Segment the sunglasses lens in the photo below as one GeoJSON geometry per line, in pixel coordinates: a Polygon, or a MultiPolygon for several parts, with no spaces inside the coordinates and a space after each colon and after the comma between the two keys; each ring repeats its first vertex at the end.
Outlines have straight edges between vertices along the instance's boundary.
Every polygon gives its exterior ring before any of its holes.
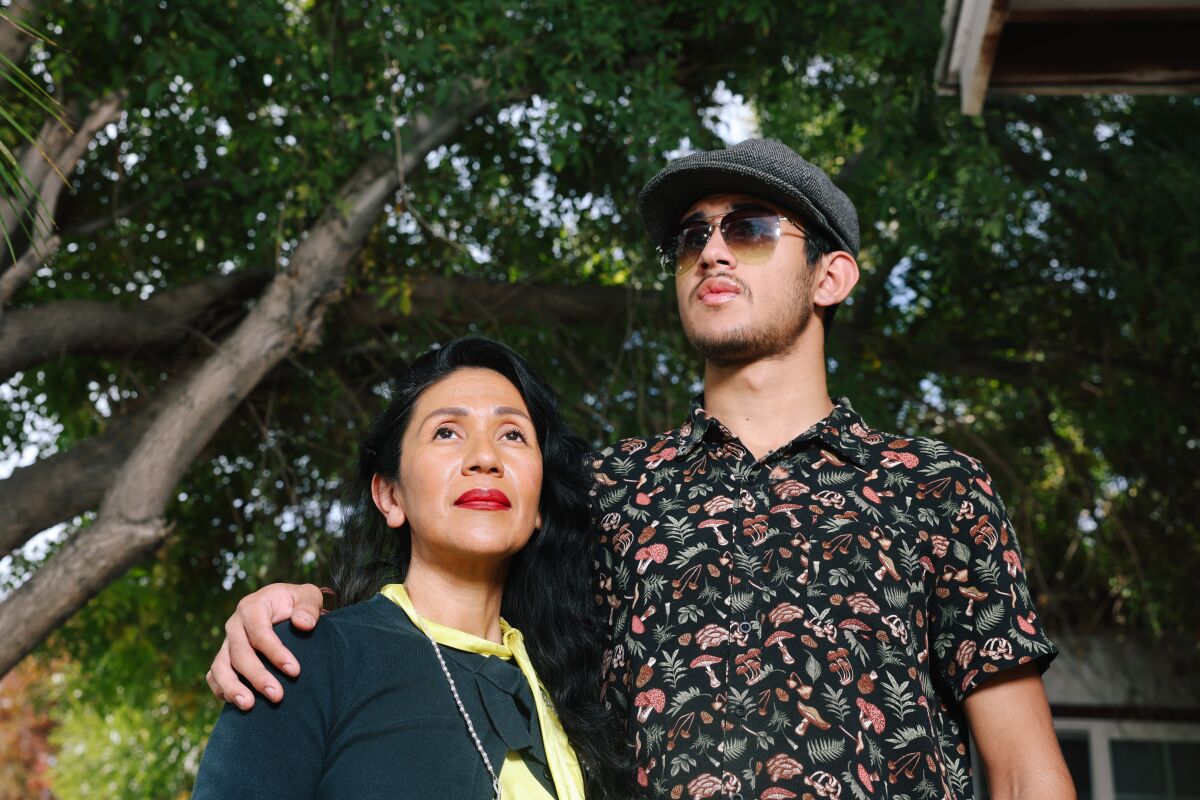
{"type": "Polygon", "coordinates": [[[721,223],[721,233],[727,245],[734,253],[739,261],[750,264],[761,264],[769,260],[780,237],[780,223],[777,215],[773,212],[749,210],[734,212],[726,216],[721,223]]]}
{"type": "Polygon", "coordinates": [[[685,225],[676,235],[674,242],[674,266],[677,272],[684,272],[696,263],[708,242],[711,228],[707,223],[685,225]]]}

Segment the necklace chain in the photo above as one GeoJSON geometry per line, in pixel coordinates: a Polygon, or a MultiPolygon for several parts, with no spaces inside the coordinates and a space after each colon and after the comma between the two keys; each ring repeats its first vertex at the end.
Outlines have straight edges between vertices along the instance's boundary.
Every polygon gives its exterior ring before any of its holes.
{"type": "Polygon", "coordinates": [[[467,726],[468,731],[492,781],[493,795],[494,800],[500,800],[500,782],[497,775],[473,724],[472,720],[463,703],[454,680],[448,668],[438,643],[428,631],[424,631],[432,645],[436,656],[450,689],[459,712],[467,726]]]}

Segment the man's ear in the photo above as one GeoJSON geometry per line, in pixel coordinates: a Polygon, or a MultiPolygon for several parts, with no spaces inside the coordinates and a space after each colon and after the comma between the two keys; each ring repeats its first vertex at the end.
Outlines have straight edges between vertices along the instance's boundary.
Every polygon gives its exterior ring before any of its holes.
{"type": "Polygon", "coordinates": [[[384,517],[387,525],[392,528],[399,528],[406,522],[406,516],[395,483],[384,478],[376,473],[371,480],[371,489],[373,500],[377,508],[384,517]]]}
{"type": "Polygon", "coordinates": [[[843,302],[857,284],[859,277],[859,268],[853,256],[844,251],[837,251],[824,256],[819,267],[819,273],[814,290],[813,301],[816,306],[823,307],[835,306],[843,302]]]}

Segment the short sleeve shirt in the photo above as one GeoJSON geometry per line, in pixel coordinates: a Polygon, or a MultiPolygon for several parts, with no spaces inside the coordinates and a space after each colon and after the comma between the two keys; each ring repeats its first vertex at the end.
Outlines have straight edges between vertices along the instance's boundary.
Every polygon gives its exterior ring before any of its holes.
{"type": "Polygon", "coordinates": [[[643,791],[653,797],[972,797],[972,780],[962,699],[1005,669],[1032,662],[1043,670],[1057,652],[1043,632],[1031,599],[1014,530],[990,477],[978,461],[936,440],[895,435],[871,429],[843,398],[826,419],[758,461],[695,399],[685,424],[660,436],[624,440],[593,455],[593,511],[599,536],[597,602],[604,605],[608,628],[603,691],[609,706],[625,717],[643,791]]]}

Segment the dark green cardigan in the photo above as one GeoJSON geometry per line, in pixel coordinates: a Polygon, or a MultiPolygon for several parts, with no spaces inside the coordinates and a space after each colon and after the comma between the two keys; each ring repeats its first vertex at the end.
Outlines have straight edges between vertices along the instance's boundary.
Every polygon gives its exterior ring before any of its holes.
{"type": "MultiPolygon", "coordinates": [[[[192,800],[223,800],[271,798],[336,800],[400,800],[404,798],[492,798],[491,782],[460,715],[428,639],[394,602],[379,594],[371,600],[324,615],[312,633],[298,632],[285,622],[274,629],[302,666],[302,675],[292,680],[268,665],[285,688],[285,699],[276,706],[260,696],[248,713],[227,704],[207,744],[192,800]]],[[[533,775],[554,795],[536,714],[527,684],[514,663],[441,646],[461,696],[494,767],[499,770],[509,749],[520,751],[533,775]]]]}

